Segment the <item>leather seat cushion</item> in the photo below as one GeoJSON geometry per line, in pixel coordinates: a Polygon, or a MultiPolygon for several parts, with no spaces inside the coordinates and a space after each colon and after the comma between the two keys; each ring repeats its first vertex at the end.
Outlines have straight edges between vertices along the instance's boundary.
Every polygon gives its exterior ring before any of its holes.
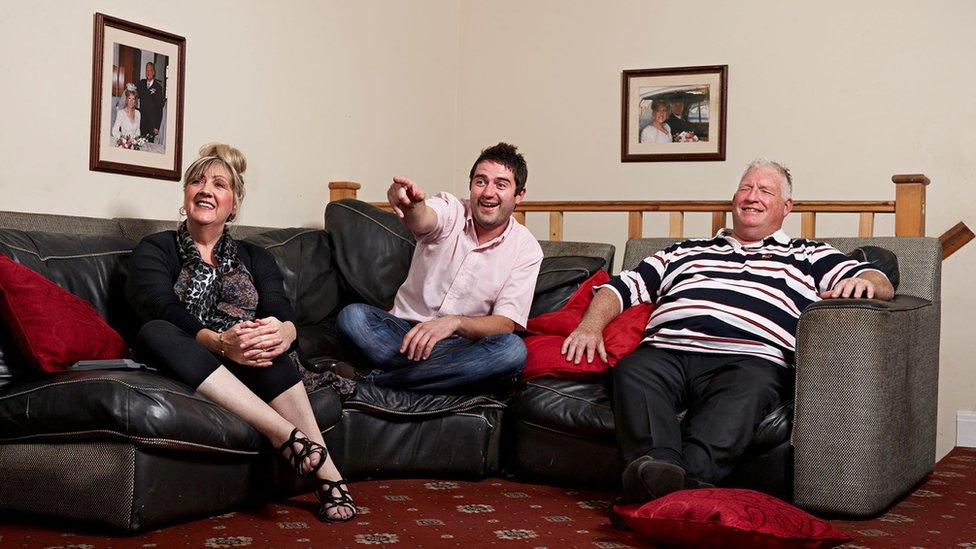
{"type": "MultiPolygon", "coordinates": [[[[551,378],[542,378],[527,383],[510,403],[508,421],[512,434],[513,443],[507,447],[507,457],[516,472],[527,477],[612,489],[618,488],[623,465],[615,435],[611,394],[605,382],[583,382],[551,378]],[[572,456],[586,456],[582,461],[572,456]]],[[[789,436],[794,404],[789,400],[762,420],[751,445],[727,482],[753,487],[789,498],[791,489],[786,480],[792,477],[789,465],[789,436]]]]}
{"type": "Polygon", "coordinates": [[[355,394],[345,400],[342,420],[328,436],[329,446],[343,453],[338,459],[345,474],[355,477],[392,473],[422,473],[484,476],[499,471],[500,426],[506,404],[492,395],[442,395],[422,394],[364,384],[360,384],[355,394]]]}
{"type": "MultiPolygon", "coordinates": [[[[22,440],[95,439],[126,440],[150,447],[210,453],[256,453],[267,444],[259,433],[237,416],[194,392],[179,382],[152,372],[103,370],[99,371],[70,372],[28,381],[21,381],[5,386],[0,394],[0,441],[22,440]]],[[[339,399],[330,388],[313,393],[310,397],[315,414],[324,430],[338,422],[340,411],[339,399]]]]}

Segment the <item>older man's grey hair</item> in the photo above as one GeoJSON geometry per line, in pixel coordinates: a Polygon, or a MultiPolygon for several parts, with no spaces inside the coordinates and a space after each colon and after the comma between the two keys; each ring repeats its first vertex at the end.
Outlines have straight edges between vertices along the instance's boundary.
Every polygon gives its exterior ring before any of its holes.
{"type": "Polygon", "coordinates": [[[777,162],[764,159],[756,159],[749,163],[743,174],[741,179],[746,177],[751,171],[759,169],[771,169],[779,174],[781,179],[781,194],[784,200],[788,200],[792,198],[793,183],[791,174],[788,168],[782,164],[777,162]]]}

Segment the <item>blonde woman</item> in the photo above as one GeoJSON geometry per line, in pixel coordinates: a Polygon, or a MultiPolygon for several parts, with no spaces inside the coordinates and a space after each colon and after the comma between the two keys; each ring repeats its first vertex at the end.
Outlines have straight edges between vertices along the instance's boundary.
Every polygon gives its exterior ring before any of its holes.
{"type": "Polygon", "coordinates": [[[209,144],[200,149],[200,157],[185,171],[182,212],[187,216],[177,230],[146,236],[132,252],[126,294],[144,323],[138,335],[138,350],[163,371],[194,388],[197,392],[240,416],[278,448],[300,477],[315,476],[321,485],[316,492],[322,504],[317,512],[319,519],[330,522],[349,521],[357,512],[347,486],[328,453],[294,362],[301,359],[296,340],[295,313],[284,292],[282,276],[273,256],[261,247],[232,239],[226,225],[236,217],[244,196],[245,157],[236,149],[224,144],[209,144]]]}

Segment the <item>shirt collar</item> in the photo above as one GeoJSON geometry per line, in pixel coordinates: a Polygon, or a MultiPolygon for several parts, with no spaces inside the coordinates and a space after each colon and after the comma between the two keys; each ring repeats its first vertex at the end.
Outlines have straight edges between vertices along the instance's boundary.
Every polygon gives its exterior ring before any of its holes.
{"type": "MultiPolygon", "coordinates": [[[[771,239],[776,242],[782,244],[789,244],[791,240],[789,236],[781,229],[780,229],[763,239],[759,244],[765,244],[771,239]]],[[[716,238],[724,238],[728,240],[732,240],[738,243],[738,242],[732,235],[732,230],[728,228],[721,228],[716,234],[716,238]]]]}

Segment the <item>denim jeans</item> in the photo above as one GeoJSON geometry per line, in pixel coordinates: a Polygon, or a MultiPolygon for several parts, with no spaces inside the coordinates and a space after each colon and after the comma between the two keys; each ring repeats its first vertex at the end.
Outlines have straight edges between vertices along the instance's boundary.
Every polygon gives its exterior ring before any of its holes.
{"type": "Polygon", "coordinates": [[[510,333],[493,335],[473,340],[454,335],[437,342],[427,360],[412,361],[399,351],[403,338],[415,323],[396,317],[385,311],[367,304],[357,303],[345,307],[338,316],[337,327],[341,336],[358,350],[374,369],[366,378],[375,385],[430,392],[456,392],[460,390],[489,390],[496,382],[516,376],[525,364],[526,346],[519,337],[510,333]]]}

